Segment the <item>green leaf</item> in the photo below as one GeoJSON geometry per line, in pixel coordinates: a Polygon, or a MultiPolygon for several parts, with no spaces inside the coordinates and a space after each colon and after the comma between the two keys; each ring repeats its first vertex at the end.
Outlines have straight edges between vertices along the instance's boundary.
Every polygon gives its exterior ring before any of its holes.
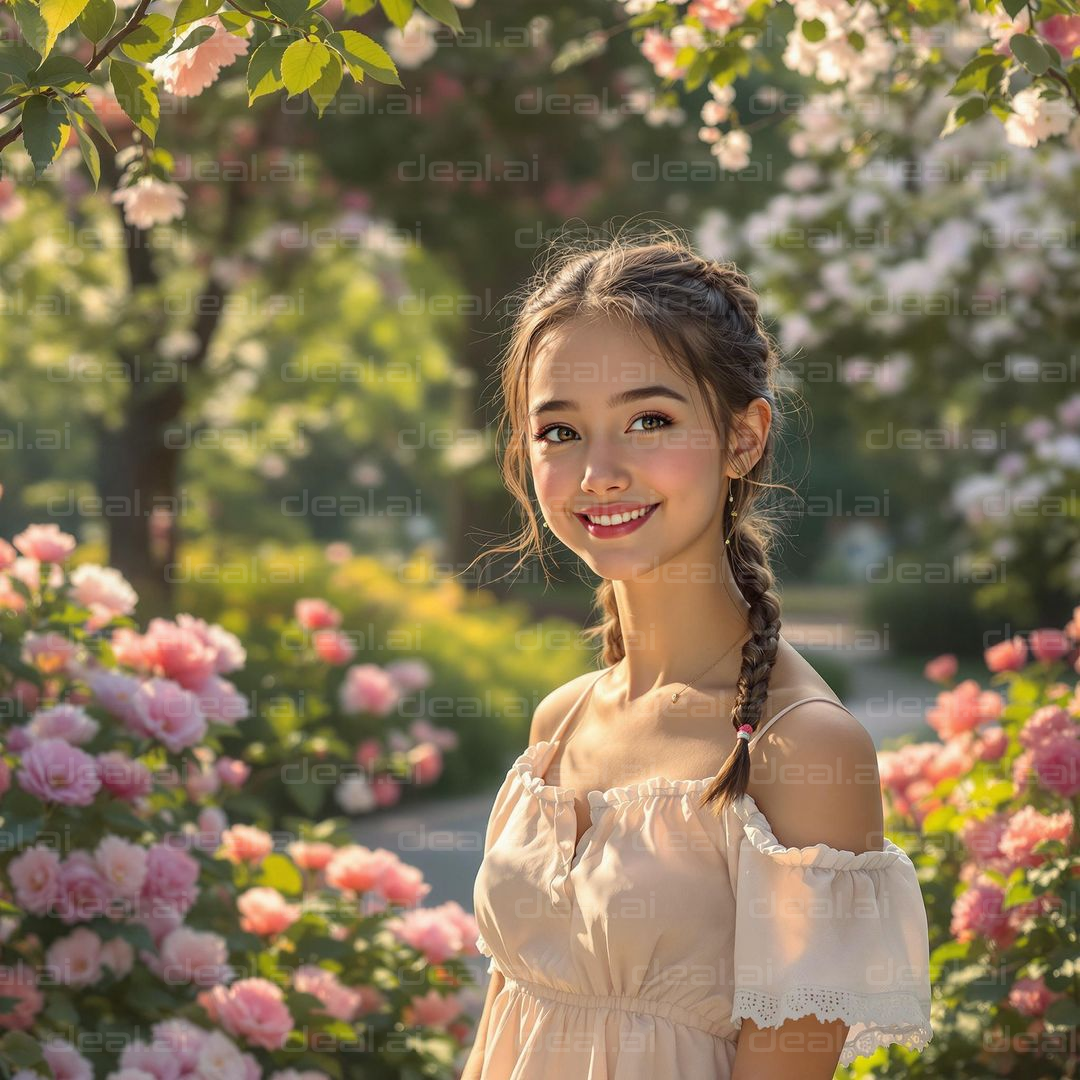
{"type": "Polygon", "coordinates": [[[41,63],[41,58],[33,49],[22,43],[9,43],[0,48],[0,73],[8,75],[23,83],[29,83],[30,75],[41,63]]]}
{"type": "Polygon", "coordinates": [[[317,109],[317,116],[321,118],[327,105],[333,100],[341,84],[343,73],[342,59],[335,53],[328,50],[329,56],[329,62],[317,80],[309,88],[308,92],[317,109]]]}
{"type": "Polygon", "coordinates": [[[344,30],[330,35],[327,39],[327,43],[341,54],[353,78],[359,82],[363,81],[364,73],[369,74],[378,81],[393,85],[402,86],[392,59],[384,48],[369,37],[354,30],[344,30]]]}
{"type": "Polygon", "coordinates": [[[303,890],[303,879],[299,870],[289,858],[279,853],[271,853],[265,857],[255,878],[255,883],[260,886],[270,887],[287,896],[299,896],[303,890]]]}
{"type": "Polygon", "coordinates": [[[9,1031],[0,1041],[0,1052],[11,1060],[14,1064],[24,1067],[45,1063],[41,1043],[24,1032],[20,1031],[9,1031]]]}
{"type": "Polygon", "coordinates": [[[823,40],[826,34],[826,28],[824,23],[821,19],[814,18],[803,22],[801,27],[804,38],[811,42],[817,42],[823,40]]]}
{"type": "Polygon", "coordinates": [[[314,84],[330,61],[330,51],[325,44],[302,39],[290,44],[283,54],[281,66],[282,76],[289,98],[306,90],[314,84]]]}
{"type": "Polygon", "coordinates": [[[344,9],[349,15],[358,16],[365,14],[376,6],[377,0],[344,0],[344,9]]]}
{"type": "Polygon", "coordinates": [[[107,130],[88,101],[80,97],[68,98],[66,103],[69,109],[75,112],[99,134],[103,137],[114,150],[115,146],[107,130]]]}
{"type": "Polygon", "coordinates": [[[457,35],[463,33],[463,28],[456,8],[450,0],[418,0],[419,5],[428,15],[453,29],[457,35]]]}
{"type": "Polygon", "coordinates": [[[77,136],[83,160],[93,180],[95,193],[98,189],[100,180],[100,159],[98,150],[92,138],[83,128],[84,121],[77,119],[73,110],[68,109],[69,118],[77,136]]]}
{"type": "Polygon", "coordinates": [[[413,5],[412,0],[380,0],[381,6],[386,16],[396,28],[403,29],[413,14],[413,5]]]}
{"type": "Polygon", "coordinates": [[[961,96],[974,92],[988,94],[992,84],[999,80],[1001,71],[1006,60],[998,55],[977,55],[961,69],[952,87],[947,93],[951,96],[961,96]]]}
{"type": "Polygon", "coordinates": [[[307,818],[317,818],[325,797],[325,784],[309,779],[300,782],[287,784],[286,788],[289,796],[294,803],[307,818]]]}
{"type": "Polygon", "coordinates": [[[308,9],[307,0],[266,0],[266,5],[272,13],[290,25],[295,25],[307,15],[308,9]]]}
{"type": "Polygon", "coordinates": [[[116,6],[114,0],[89,0],[78,19],[79,30],[86,37],[95,44],[105,39],[110,32],[116,20],[116,6]]]}
{"type": "Polygon", "coordinates": [[[38,6],[30,0],[12,0],[11,7],[21,32],[27,44],[43,59],[49,52],[47,45],[49,34],[49,28],[38,6]]]}
{"type": "Polygon", "coordinates": [[[1023,33],[1013,34],[1009,41],[1010,49],[1019,62],[1033,75],[1042,75],[1050,68],[1051,58],[1044,47],[1032,36],[1023,33]]]}
{"type": "MultiPolygon", "coordinates": [[[[216,14],[221,6],[223,0],[181,0],[173,20],[173,29],[178,29],[191,22],[216,14]]],[[[244,7],[248,10],[252,10],[246,3],[244,7]]]]}
{"type": "Polygon", "coordinates": [[[1014,18],[1026,7],[1026,0],[1002,0],[1003,6],[1010,18],[1014,18]]]}
{"type": "Polygon", "coordinates": [[[956,808],[951,805],[943,805],[930,812],[922,823],[922,830],[924,834],[948,830],[950,824],[957,814],[956,808]]]}
{"type": "Polygon", "coordinates": [[[48,38],[46,44],[46,53],[51,52],[57,38],[61,32],[77,19],[87,4],[87,0],[39,0],[39,8],[48,28],[48,38]]]}
{"type": "Polygon", "coordinates": [[[168,51],[172,44],[172,20],[162,14],[151,14],[143,17],[139,26],[121,43],[120,48],[131,59],[144,63],[154,59],[168,51]]]}
{"type": "Polygon", "coordinates": [[[84,66],[72,57],[61,55],[51,55],[31,74],[30,86],[39,87],[63,88],[77,92],[88,86],[91,80],[90,74],[84,66]]]}
{"type": "Polygon", "coordinates": [[[986,112],[987,106],[986,98],[974,97],[966,100],[953,108],[948,115],[945,125],[940,133],[940,137],[946,136],[968,123],[980,117],[986,112]]]}
{"type": "Polygon", "coordinates": [[[248,102],[249,106],[259,97],[282,89],[284,85],[281,75],[281,64],[283,55],[290,43],[283,38],[271,38],[259,45],[250,56],[247,71],[248,102]]]}
{"type": "Polygon", "coordinates": [[[34,165],[36,177],[40,177],[45,170],[55,160],[66,140],[70,127],[66,119],[66,112],[61,102],[54,97],[35,95],[26,100],[22,115],[24,145],[34,165]]]}
{"type": "Polygon", "coordinates": [[[111,57],[109,62],[110,68],[110,79],[118,104],[132,122],[152,140],[156,138],[160,113],[160,105],[156,83],[147,71],[135,65],[111,57]]]}
{"type": "Polygon", "coordinates": [[[170,55],[173,55],[196,47],[212,37],[216,31],[213,26],[204,25],[200,25],[190,32],[182,43],[175,48],[170,55]]]}
{"type": "Polygon", "coordinates": [[[1045,1013],[1045,1019],[1055,1024],[1065,1025],[1070,1028],[1075,1028],[1080,1025],[1080,1004],[1066,998],[1055,1002],[1048,1007],[1045,1013]]]}

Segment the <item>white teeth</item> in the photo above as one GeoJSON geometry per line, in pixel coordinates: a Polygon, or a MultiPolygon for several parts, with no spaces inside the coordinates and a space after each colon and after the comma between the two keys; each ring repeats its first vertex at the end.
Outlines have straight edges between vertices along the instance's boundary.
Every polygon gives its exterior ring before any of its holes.
{"type": "Polygon", "coordinates": [[[653,508],[651,507],[647,507],[630,512],[613,515],[602,515],[598,517],[593,517],[588,514],[584,515],[591,523],[604,525],[604,526],[621,524],[640,517],[653,508]]]}

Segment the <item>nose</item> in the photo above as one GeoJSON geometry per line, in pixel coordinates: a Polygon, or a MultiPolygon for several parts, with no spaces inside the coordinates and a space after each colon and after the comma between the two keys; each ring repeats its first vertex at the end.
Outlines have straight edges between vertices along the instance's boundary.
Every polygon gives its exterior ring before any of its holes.
{"type": "Polygon", "coordinates": [[[600,456],[594,454],[587,465],[581,483],[582,492],[593,495],[605,495],[616,494],[627,489],[630,480],[625,470],[609,456],[600,456]]]}

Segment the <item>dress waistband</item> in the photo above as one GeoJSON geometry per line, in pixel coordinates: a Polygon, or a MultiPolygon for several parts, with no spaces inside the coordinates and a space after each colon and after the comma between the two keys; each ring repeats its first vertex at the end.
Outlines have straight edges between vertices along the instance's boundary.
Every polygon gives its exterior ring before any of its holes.
{"type": "Polygon", "coordinates": [[[606,995],[588,994],[559,989],[539,982],[504,975],[505,988],[522,992],[538,998],[588,1008],[604,1008],[652,1014],[732,1042],[737,1042],[738,1027],[731,1023],[715,1023],[688,1009],[673,1003],[628,995],[606,995]]]}

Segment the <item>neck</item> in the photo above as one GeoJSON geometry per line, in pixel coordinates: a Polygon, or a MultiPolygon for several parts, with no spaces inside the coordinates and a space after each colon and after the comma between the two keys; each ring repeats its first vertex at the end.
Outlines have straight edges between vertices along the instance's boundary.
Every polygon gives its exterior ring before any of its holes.
{"type": "Polygon", "coordinates": [[[726,555],[710,565],[712,579],[703,585],[690,571],[695,564],[666,564],[647,577],[612,581],[626,654],[619,666],[620,704],[627,705],[643,695],[674,685],[672,692],[681,692],[686,684],[734,685],[741,665],[741,651],[737,646],[748,634],[747,612],[748,606],[735,581],[726,555]],[[688,573],[674,573],[681,565],[688,573]]]}

